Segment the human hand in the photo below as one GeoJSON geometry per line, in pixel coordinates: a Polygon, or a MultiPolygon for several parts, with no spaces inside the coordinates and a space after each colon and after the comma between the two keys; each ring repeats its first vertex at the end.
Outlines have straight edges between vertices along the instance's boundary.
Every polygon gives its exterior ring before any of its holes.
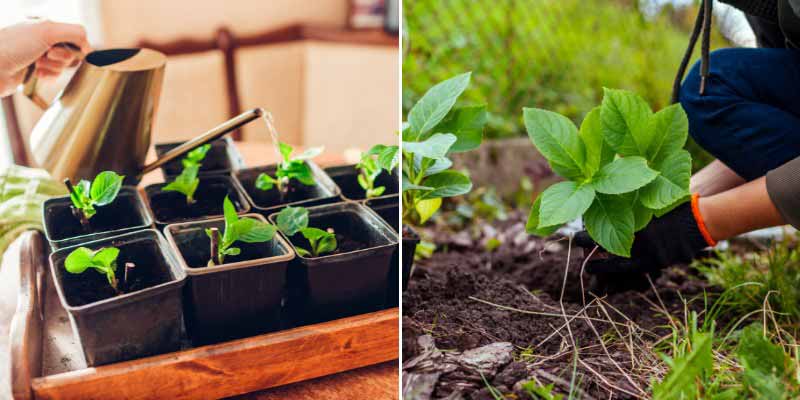
{"type": "Polygon", "coordinates": [[[91,49],[88,43],[85,30],[81,25],[61,23],[38,19],[32,19],[27,21],[0,29],[0,97],[12,94],[17,87],[21,84],[27,67],[32,63],[36,62],[36,73],[38,78],[53,78],[57,76],[77,59],[77,55],[71,51],[61,47],[53,47],[59,43],[70,43],[80,48],[82,53],[88,53],[91,49]]]}
{"type": "MultiPolygon", "coordinates": [[[[593,274],[641,274],[657,272],[666,267],[674,264],[690,262],[703,248],[714,244],[707,240],[701,230],[697,217],[692,205],[698,200],[694,197],[692,203],[686,202],[659,218],[655,218],[643,229],[635,234],[630,258],[621,257],[608,253],[601,248],[596,249],[586,265],[586,272],[593,274]]],[[[579,246],[584,248],[584,253],[588,255],[593,250],[597,244],[591,239],[585,230],[576,234],[574,241],[579,246]]]]}

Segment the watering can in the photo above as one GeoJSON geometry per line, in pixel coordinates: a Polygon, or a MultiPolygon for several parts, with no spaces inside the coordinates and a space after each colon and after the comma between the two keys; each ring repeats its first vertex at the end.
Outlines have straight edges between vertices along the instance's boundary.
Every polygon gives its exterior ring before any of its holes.
{"type": "MultiPolygon", "coordinates": [[[[23,93],[45,112],[32,131],[29,142],[29,149],[37,166],[45,169],[56,179],[91,179],[100,171],[111,170],[125,176],[125,184],[137,184],[143,175],[192,150],[222,136],[263,115],[264,111],[259,108],[247,111],[172,150],[150,164],[144,163],[150,143],[151,134],[163,81],[166,56],[158,51],[147,49],[126,48],[95,51],[87,54],[67,85],[50,105],[36,91],[35,63],[27,68],[23,83],[23,93]]],[[[81,54],[78,46],[61,42],[58,46],[81,54]]]]}

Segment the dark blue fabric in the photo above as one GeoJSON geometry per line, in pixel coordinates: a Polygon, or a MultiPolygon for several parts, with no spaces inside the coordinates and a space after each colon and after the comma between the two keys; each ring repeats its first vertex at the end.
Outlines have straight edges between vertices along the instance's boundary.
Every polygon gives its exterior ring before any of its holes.
{"type": "Polygon", "coordinates": [[[713,51],[710,56],[710,72],[703,97],[699,93],[699,63],[695,64],[682,85],[679,99],[689,118],[689,132],[697,143],[745,179],[752,180],[763,176],[770,170],[800,156],[800,51],[791,49],[759,48],[736,48],[713,51]]]}

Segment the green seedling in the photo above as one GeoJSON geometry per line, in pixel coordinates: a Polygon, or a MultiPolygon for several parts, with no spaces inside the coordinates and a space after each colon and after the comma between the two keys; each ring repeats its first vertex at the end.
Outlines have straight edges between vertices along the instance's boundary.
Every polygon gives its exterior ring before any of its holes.
{"type": "Polygon", "coordinates": [[[469,84],[471,73],[465,73],[442,82],[432,87],[411,109],[408,114],[408,120],[402,132],[402,187],[403,221],[408,224],[417,225],[425,223],[441,206],[443,198],[467,194],[472,188],[472,183],[469,177],[463,173],[451,169],[452,162],[447,156],[452,153],[468,151],[479,147],[483,138],[483,130],[487,120],[486,105],[454,107],[456,101],[469,84]]]}
{"type": "Polygon", "coordinates": [[[309,221],[308,210],[302,207],[287,207],[277,215],[276,222],[279,230],[289,237],[299,233],[309,241],[310,247],[310,251],[296,246],[297,253],[304,257],[317,257],[335,251],[338,245],[333,229],[331,228],[324,230],[308,226],[309,221]]]}
{"type": "Polygon", "coordinates": [[[96,214],[95,206],[104,206],[110,204],[117,196],[122,185],[124,177],[119,175],[112,171],[103,171],[97,175],[91,183],[86,180],[80,180],[78,184],[74,186],[68,177],[64,182],[70,194],[72,213],[78,219],[85,230],[89,230],[89,219],[96,214]]]}
{"type": "Polygon", "coordinates": [[[198,164],[184,166],[184,167],[180,175],[175,178],[176,179],[165,186],[160,190],[165,191],[175,191],[185,195],[187,204],[190,205],[195,203],[194,194],[199,184],[199,180],[198,176],[200,165],[198,164]]]}
{"type": "Polygon", "coordinates": [[[279,150],[283,160],[278,166],[274,177],[264,173],[259,174],[256,179],[255,185],[257,189],[265,191],[277,187],[283,197],[288,191],[290,182],[293,179],[307,186],[313,186],[315,183],[312,171],[306,161],[312,159],[320,154],[324,151],[324,147],[317,147],[309,148],[299,155],[292,157],[293,147],[287,144],[279,142],[279,150]]]}
{"type": "Polygon", "coordinates": [[[237,214],[234,206],[230,199],[226,196],[223,202],[224,219],[225,225],[222,235],[217,228],[212,228],[206,229],[206,233],[211,240],[211,258],[208,264],[210,266],[223,264],[225,255],[235,256],[241,254],[241,248],[231,246],[238,241],[248,243],[258,243],[267,242],[273,239],[277,229],[274,225],[260,221],[256,219],[247,217],[239,218],[237,214]]]}
{"type": "Polygon", "coordinates": [[[375,186],[375,181],[384,169],[390,175],[399,162],[399,150],[398,146],[388,146],[379,144],[374,146],[368,151],[362,154],[360,162],[355,167],[359,170],[359,174],[357,178],[359,185],[365,190],[367,198],[372,198],[380,196],[384,193],[386,188],[383,186],[375,186]]]}
{"type": "Polygon", "coordinates": [[[205,144],[191,151],[182,159],[182,163],[183,167],[188,167],[194,165],[200,165],[205,158],[208,152],[211,148],[211,144],[205,144]]]}
{"type": "Polygon", "coordinates": [[[132,263],[126,263],[122,283],[116,278],[117,260],[120,250],[114,247],[107,247],[94,251],[85,247],[79,247],[71,252],[65,260],[65,268],[69,273],[76,274],[81,274],[90,268],[106,276],[109,285],[118,293],[122,293],[121,287],[128,284],[129,271],[136,266],[132,263]]]}
{"type": "Polygon", "coordinates": [[[688,133],[688,120],[680,104],[671,105],[655,113],[641,97],[629,91],[606,89],[602,104],[588,113],[579,129],[567,118],[554,112],[533,108],[524,108],[524,120],[529,137],[540,152],[548,161],[551,168],[565,180],[550,187],[540,194],[533,204],[526,227],[529,233],[544,236],[550,235],[565,223],[581,216],[590,236],[607,251],[629,258],[635,232],[647,226],[653,216],[661,216],[689,198],[689,181],[691,174],[691,156],[684,148],[688,133]]]}

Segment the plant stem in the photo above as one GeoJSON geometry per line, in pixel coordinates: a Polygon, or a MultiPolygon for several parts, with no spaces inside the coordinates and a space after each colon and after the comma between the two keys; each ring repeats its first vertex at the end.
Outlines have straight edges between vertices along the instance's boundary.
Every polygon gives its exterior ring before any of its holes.
{"type": "Polygon", "coordinates": [[[135,264],[131,262],[126,262],[124,267],[123,282],[123,286],[124,286],[126,290],[130,289],[129,282],[129,271],[134,268],[135,268],[135,264]]]}
{"type": "Polygon", "coordinates": [[[219,229],[215,227],[210,228],[211,234],[211,260],[214,265],[222,265],[221,255],[219,253],[219,245],[218,241],[219,233],[219,229]]]}
{"type": "MultiPolygon", "coordinates": [[[[90,232],[90,227],[88,219],[83,211],[77,208],[73,205],[70,205],[72,213],[80,222],[82,227],[85,232],[90,232]]],[[[73,197],[78,198],[74,187],[71,182],[69,178],[65,178],[63,182],[67,188],[72,198],[73,197]]]]}

